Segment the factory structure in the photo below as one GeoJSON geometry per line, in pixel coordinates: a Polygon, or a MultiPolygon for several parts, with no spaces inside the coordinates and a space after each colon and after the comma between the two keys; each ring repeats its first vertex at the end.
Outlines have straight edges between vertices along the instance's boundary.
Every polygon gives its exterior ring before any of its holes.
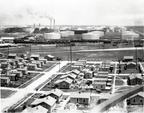
{"type": "Polygon", "coordinates": [[[122,40],[126,40],[131,41],[140,39],[139,38],[139,34],[136,33],[132,31],[126,31],[122,32],[122,40]]]}

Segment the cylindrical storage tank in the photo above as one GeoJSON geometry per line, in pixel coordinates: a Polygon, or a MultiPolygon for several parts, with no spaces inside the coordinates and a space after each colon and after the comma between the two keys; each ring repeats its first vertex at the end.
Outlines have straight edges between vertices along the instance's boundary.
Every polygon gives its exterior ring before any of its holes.
{"type": "Polygon", "coordinates": [[[68,31],[69,35],[72,36],[74,35],[74,31],[68,31]]]}
{"type": "Polygon", "coordinates": [[[61,35],[60,37],[60,33],[57,33],[53,32],[51,33],[46,33],[45,32],[44,37],[46,40],[53,39],[60,39],[61,35]]]}
{"type": "Polygon", "coordinates": [[[96,40],[100,38],[100,35],[99,34],[89,33],[83,33],[82,35],[82,39],[87,40],[96,40]]]}
{"type": "Polygon", "coordinates": [[[61,31],[60,33],[62,38],[63,37],[66,38],[64,37],[69,37],[69,32],[67,31],[61,31]]]}
{"type": "Polygon", "coordinates": [[[104,36],[104,32],[100,31],[93,31],[89,33],[99,34],[100,36],[104,36]]]}

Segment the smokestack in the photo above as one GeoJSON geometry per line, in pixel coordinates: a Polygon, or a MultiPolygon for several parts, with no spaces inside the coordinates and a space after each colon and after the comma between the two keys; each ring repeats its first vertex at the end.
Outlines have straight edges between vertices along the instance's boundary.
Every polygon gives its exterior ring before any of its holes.
{"type": "Polygon", "coordinates": [[[35,29],[35,24],[34,22],[33,28],[35,29]]]}
{"type": "Polygon", "coordinates": [[[41,26],[41,25],[39,22],[39,30],[41,26]]]}
{"type": "Polygon", "coordinates": [[[51,18],[53,19],[53,25],[54,23],[53,28],[55,31],[55,20],[52,16],[51,18]]]}
{"type": "Polygon", "coordinates": [[[55,31],[55,19],[53,17],[49,16],[49,17],[51,20],[52,21],[53,19],[53,25],[54,23],[53,28],[55,31]]]}
{"type": "Polygon", "coordinates": [[[52,20],[53,19],[49,18],[50,22],[50,29],[52,29],[52,20]]]}

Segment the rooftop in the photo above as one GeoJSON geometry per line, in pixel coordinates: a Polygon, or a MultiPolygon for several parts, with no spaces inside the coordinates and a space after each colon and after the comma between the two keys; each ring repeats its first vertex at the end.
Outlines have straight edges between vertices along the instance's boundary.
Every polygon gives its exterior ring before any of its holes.
{"type": "Polygon", "coordinates": [[[65,79],[58,80],[54,83],[58,84],[56,83],[66,82],[70,84],[71,84],[73,80],[69,78],[63,78],[65,79]]]}
{"type": "Polygon", "coordinates": [[[48,95],[53,94],[58,96],[59,98],[63,93],[63,91],[59,89],[54,89],[50,91],[46,91],[45,94],[48,95]]]}
{"type": "Polygon", "coordinates": [[[40,57],[40,55],[34,55],[34,54],[29,57],[40,57]]]}
{"type": "Polygon", "coordinates": [[[90,98],[90,93],[84,93],[80,92],[82,93],[76,92],[74,92],[70,94],[70,98],[90,98]]]}
{"type": "Polygon", "coordinates": [[[78,75],[79,73],[80,75],[80,71],[76,69],[71,71],[73,72],[73,73],[78,75]]]}
{"type": "Polygon", "coordinates": [[[131,79],[137,78],[142,79],[142,76],[139,74],[130,74],[129,77],[131,79]]]}
{"type": "Polygon", "coordinates": [[[72,73],[68,73],[70,74],[63,75],[59,78],[63,78],[70,77],[74,79],[78,76],[72,73]]]}
{"type": "Polygon", "coordinates": [[[95,82],[92,84],[99,85],[106,85],[106,82],[95,82]]]}
{"type": "Polygon", "coordinates": [[[54,97],[49,96],[48,97],[41,99],[37,99],[32,102],[31,105],[37,105],[44,102],[45,103],[50,106],[52,106],[56,103],[56,99],[52,98],[54,97]]]}
{"type": "Polygon", "coordinates": [[[40,106],[32,107],[28,107],[24,110],[20,113],[47,113],[49,111],[47,109],[39,105],[40,106]]]}

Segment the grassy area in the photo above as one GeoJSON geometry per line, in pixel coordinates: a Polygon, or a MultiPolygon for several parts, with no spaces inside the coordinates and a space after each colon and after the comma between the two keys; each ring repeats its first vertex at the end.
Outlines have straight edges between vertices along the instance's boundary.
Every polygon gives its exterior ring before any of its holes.
{"type": "Polygon", "coordinates": [[[28,81],[25,85],[25,83],[20,86],[19,88],[25,88],[26,87],[33,82],[45,74],[42,74],[44,73],[37,75],[38,76],[33,79],[32,78],[28,80],[30,81],[26,80],[28,81]]]}
{"type": "Polygon", "coordinates": [[[7,90],[1,90],[1,98],[6,98],[10,96],[11,95],[17,91],[7,90]]]}
{"type": "MultiPolygon", "coordinates": [[[[72,46],[72,58],[74,60],[78,59],[76,58],[82,59],[80,58],[95,59],[122,59],[124,55],[125,56],[134,56],[134,60],[135,58],[135,50],[131,50],[117,51],[97,52],[73,52],[73,51],[78,50],[94,50],[99,48],[95,46],[72,46]]],[[[35,54],[39,54],[44,55],[51,54],[58,57],[63,58],[61,59],[66,60],[70,59],[70,47],[57,47],[51,46],[53,47],[48,46],[36,45],[32,45],[31,48],[31,52],[35,54]]],[[[8,51],[10,51],[10,53],[19,53],[17,54],[25,53],[30,50],[30,47],[29,46],[25,47],[25,46],[23,47],[16,48],[12,48],[8,51]]],[[[140,58],[144,58],[144,50],[137,50],[137,57],[140,58]]],[[[4,49],[2,49],[1,52],[3,52],[7,54],[7,50],[9,49],[6,48],[4,49]]],[[[123,43],[122,45],[119,46],[122,47],[123,47],[123,43]]],[[[107,45],[110,46],[112,45],[107,45]]],[[[105,47],[108,48],[110,47],[105,47]]]]}
{"type": "Polygon", "coordinates": [[[124,81],[119,79],[116,79],[115,81],[115,85],[124,85],[124,81]]]}

